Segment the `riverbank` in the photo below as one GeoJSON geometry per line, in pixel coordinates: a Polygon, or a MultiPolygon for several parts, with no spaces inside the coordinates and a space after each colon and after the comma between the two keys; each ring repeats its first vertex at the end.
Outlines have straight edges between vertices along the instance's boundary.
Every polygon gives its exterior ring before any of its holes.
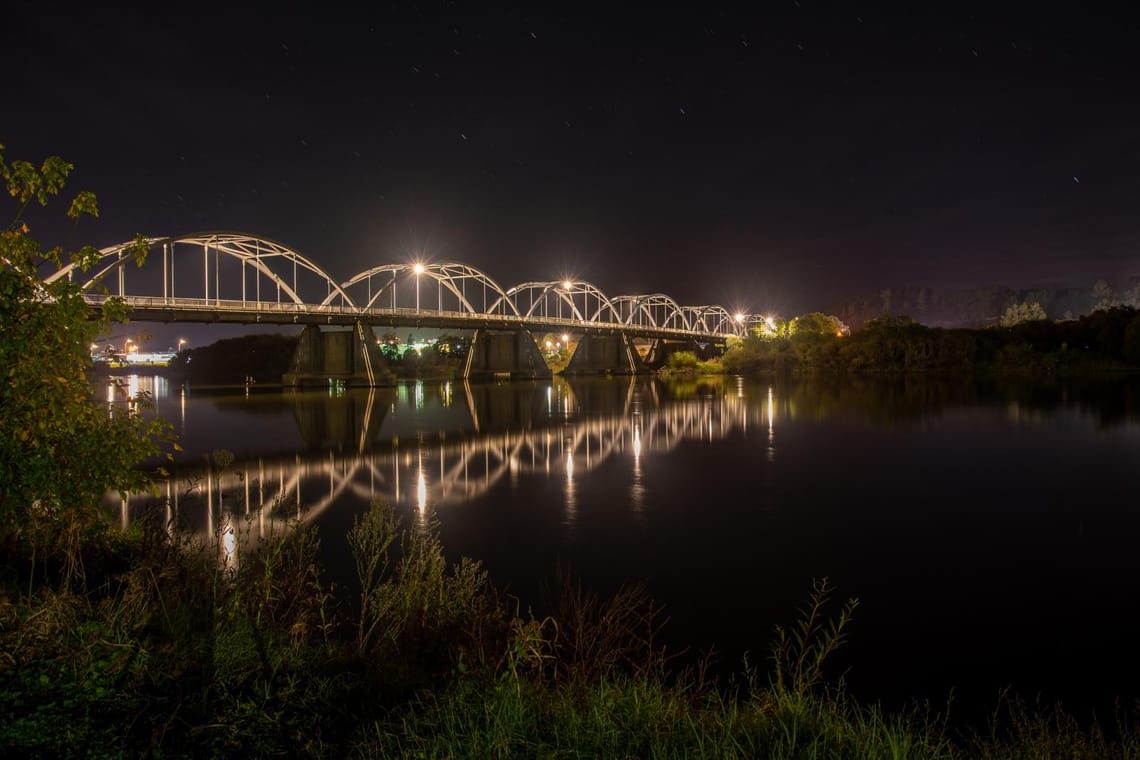
{"type": "MultiPolygon", "coordinates": [[[[595,757],[898,757],[902,758],[1125,757],[1140,752],[1136,715],[1130,711],[1101,723],[1082,722],[1059,707],[1028,704],[1012,696],[994,706],[988,725],[958,726],[953,706],[919,705],[895,711],[852,699],[829,666],[859,618],[859,604],[838,599],[825,579],[816,582],[801,610],[772,635],[767,658],[744,663],[733,677],[715,682],[700,666],[677,670],[655,639],[666,614],[638,587],[624,587],[607,599],[586,592],[571,578],[562,580],[547,608],[523,614],[492,587],[477,561],[447,562],[435,530],[404,530],[393,510],[378,505],[356,521],[348,537],[359,589],[348,597],[330,586],[316,558],[320,538],[310,526],[258,537],[257,548],[239,558],[150,520],[123,534],[107,531],[85,541],[80,555],[33,559],[25,547],[9,544],[0,619],[0,743],[15,754],[69,756],[96,747],[106,755],[216,756],[220,754],[388,757],[586,756],[595,757]],[[85,575],[68,573],[78,559],[85,575]]],[[[252,522],[231,529],[254,532],[252,522]]]]}
{"type": "Polygon", "coordinates": [[[928,327],[903,316],[883,316],[850,333],[789,328],[778,335],[753,333],[727,350],[722,361],[727,372],[749,374],[764,372],[833,372],[845,374],[982,373],[1039,377],[1064,374],[1117,372],[1140,368],[1140,309],[1117,307],[1065,322],[1033,321],[1006,327],[975,329],[949,329],[928,327]]]}

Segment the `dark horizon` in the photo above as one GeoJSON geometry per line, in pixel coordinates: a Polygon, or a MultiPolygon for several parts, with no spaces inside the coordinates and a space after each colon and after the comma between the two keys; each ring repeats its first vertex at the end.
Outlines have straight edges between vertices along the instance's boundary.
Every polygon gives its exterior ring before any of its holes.
{"type": "Polygon", "coordinates": [[[685,303],[718,303],[755,312],[805,313],[884,288],[922,286],[948,290],[987,285],[1089,287],[1098,279],[1122,282],[1138,275],[1140,147],[1133,18],[1126,14],[1022,13],[954,3],[905,12],[880,8],[834,11],[803,1],[760,12],[707,4],[642,12],[579,4],[555,13],[508,6],[479,11],[443,4],[271,16],[236,8],[183,13],[86,8],[64,14],[22,1],[12,13],[10,115],[0,137],[7,159],[60,155],[77,165],[68,190],[91,189],[100,197],[102,218],[65,232],[56,216],[33,215],[33,234],[47,242],[114,244],[134,236],[231,229],[279,240],[346,278],[372,264],[426,257],[469,262],[503,283],[577,276],[610,293],[665,292],[685,303]]]}

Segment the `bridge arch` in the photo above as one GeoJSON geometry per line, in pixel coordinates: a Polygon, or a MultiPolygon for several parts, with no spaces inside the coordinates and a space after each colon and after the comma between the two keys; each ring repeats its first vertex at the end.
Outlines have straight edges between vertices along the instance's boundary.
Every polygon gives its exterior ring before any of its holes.
{"type": "Polygon", "coordinates": [[[189,297],[209,304],[230,301],[264,303],[271,299],[262,298],[261,285],[263,277],[273,286],[275,302],[280,303],[282,294],[297,307],[316,302],[316,297],[302,292],[301,276],[324,286],[323,306],[339,301],[339,306],[354,309],[351,298],[324,269],[294,249],[272,240],[242,232],[196,232],[185,236],[145,238],[149,252],[161,246],[161,285],[156,287],[157,266],[151,254],[140,268],[149,272],[138,276],[144,293],[126,287],[126,272],[133,257],[129,254],[136,241],[130,241],[103,248],[90,274],[73,264],[67,265],[44,279],[48,284],[65,277],[72,281],[82,275],[81,290],[91,291],[113,272],[117,275],[117,288],[106,288],[115,295],[161,297],[164,301],[189,297]],[[183,270],[175,265],[179,262],[190,263],[191,274],[177,281],[176,273],[183,270]],[[200,248],[202,253],[201,265],[186,260],[200,248]],[[247,281],[247,270],[252,272],[253,284],[247,281]],[[222,280],[223,266],[229,270],[222,280]],[[235,273],[231,265],[236,264],[240,271],[235,273]]]}
{"type": "Polygon", "coordinates": [[[721,305],[706,305],[680,307],[688,316],[688,320],[693,330],[710,334],[741,336],[746,326],[746,320],[739,320],[721,305]]]}
{"type": "Polygon", "coordinates": [[[547,282],[534,281],[518,284],[506,291],[502,300],[512,302],[517,313],[525,318],[538,317],[574,320],[590,324],[605,320],[620,324],[622,318],[606,294],[590,282],[579,280],[563,280],[547,282]]]}
{"type": "Polygon", "coordinates": [[[624,314],[622,323],[633,326],[649,326],[657,328],[692,330],[685,312],[675,300],[667,295],[658,293],[650,294],[619,296],[611,300],[615,307],[624,314]],[[628,314],[625,313],[628,305],[628,314]]]}
{"type": "MultiPolygon", "coordinates": [[[[383,308],[386,300],[392,309],[400,308],[397,296],[397,285],[401,282],[426,277],[436,282],[441,290],[439,298],[435,304],[437,311],[443,312],[442,290],[446,290],[455,300],[461,312],[478,315],[520,316],[500,285],[491,277],[477,268],[457,262],[435,264],[415,263],[385,264],[376,266],[361,272],[340,285],[344,290],[365,288],[364,297],[358,297],[360,310],[383,308]],[[468,283],[481,290],[481,309],[475,292],[469,292],[468,283]],[[492,300],[488,307],[489,295],[492,300]]],[[[426,304],[430,309],[432,305],[429,298],[426,304]]]]}

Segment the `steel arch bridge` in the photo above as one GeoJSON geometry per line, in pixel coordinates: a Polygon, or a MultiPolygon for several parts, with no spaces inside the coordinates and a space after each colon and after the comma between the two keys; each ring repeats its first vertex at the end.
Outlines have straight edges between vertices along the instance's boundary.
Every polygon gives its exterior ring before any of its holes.
{"type": "Polygon", "coordinates": [[[202,232],[183,236],[146,238],[150,252],[142,266],[135,264],[132,241],[104,248],[97,263],[86,271],[68,264],[46,277],[49,284],[65,278],[78,284],[91,307],[98,308],[110,297],[123,298],[133,319],[148,321],[224,322],[286,324],[385,324],[462,329],[501,328],[553,331],[573,330],[618,333],[631,337],[685,340],[717,340],[744,335],[752,315],[733,313],[721,305],[690,306],[662,293],[608,296],[597,285],[579,280],[522,283],[505,288],[481,269],[462,263],[380,263],[342,280],[294,249],[273,240],[239,232],[202,232]]]}

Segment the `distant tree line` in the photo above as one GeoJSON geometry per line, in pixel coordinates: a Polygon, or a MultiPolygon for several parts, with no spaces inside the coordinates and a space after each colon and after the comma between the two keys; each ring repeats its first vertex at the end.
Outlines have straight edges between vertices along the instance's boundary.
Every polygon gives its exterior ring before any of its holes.
{"type": "Polygon", "coordinates": [[[1047,287],[1021,290],[994,285],[956,290],[942,290],[926,287],[889,288],[866,294],[834,306],[831,310],[854,327],[862,327],[872,319],[886,315],[907,315],[924,324],[948,327],[984,327],[997,324],[1011,304],[1036,304],[1042,312],[1041,318],[1069,319],[1118,306],[1140,307],[1140,279],[1133,278],[1113,284],[1099,278],[1089,287],[1047,287]]]}
{"type": "Polygon", "coordinates": [[[188,382],[202,384],[240,384],[249,379],[259,383],[279,383],[288,369],[299,338],[297,335],[268,334],[257,334],[219,340],[207,346],[181,350],[173,359],[170,366],[171,372],[188,382]]]}
{"type": "MultiPolygon", "coordinates": [[[[171,374],[190,383],[218,385],[242,384],[249,379],[256,383],[279,383],[288,370],[300,336],[277,334],[257,334],[223,339],[209,345],[180,351],[172,361],[170,367],[171,374]]],[[[385,334],[379,341],[380,352],[393,372],[400,378],[433,377],[451,377],[468,350],[469,339],[464,336],[445,335],[421,350],[412,349],[393,334],[385,334]]]]}
{"type": "MultiPolygon", "coordinates": [[[[776,331],[755,331],[726,352],[722,363],[729,372],[775,372],[826,371],[856,373],[882,373],[996,371],[1011,373],[1049,374],[1071,370],[1140,368],[1140,310],[1133,306],[1114,306],[1074,320],[1010,319],[1010,325],[976,329],[927,327],[906,316],[884,315],[845,335],[836,318],[814,313],[777,327],[776,331]]],[[[1039,316],[1030,305],[1019,308],[1018,315],[1039,316]]]]}

